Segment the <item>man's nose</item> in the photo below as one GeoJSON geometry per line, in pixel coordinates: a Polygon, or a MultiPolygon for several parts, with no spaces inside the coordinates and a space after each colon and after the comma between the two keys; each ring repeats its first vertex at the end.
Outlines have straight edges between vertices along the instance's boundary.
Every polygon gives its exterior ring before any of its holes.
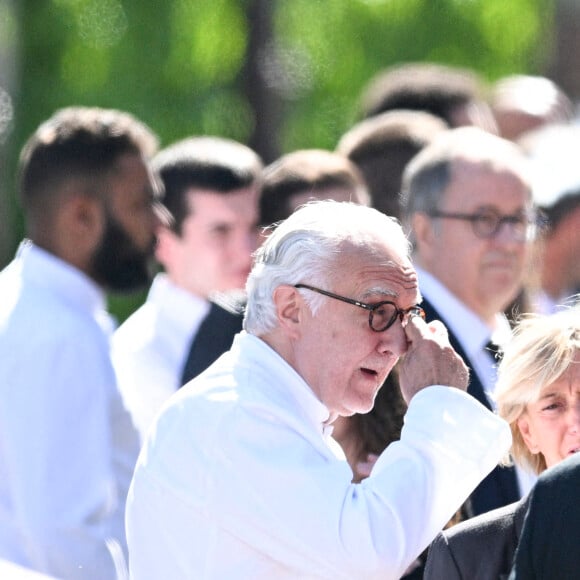
{"type": "Polygon", "coordinates": [[[505,221],[500,223],[498,231],[495,233],[494,238],[498,243],[509,244],[525,244],[528,240],[527,226],[509,221],[505,221]]]}
{"type": "Polygon", "coordinates": [[[399,357],[405,354],[408,348],[408,342],[406,334],[400,319],[397,319],[393,325],[386,330],[380,333],[376,333],[381,336],[378,348],[381,353],[391,352],[392,353],[399,357]]]}

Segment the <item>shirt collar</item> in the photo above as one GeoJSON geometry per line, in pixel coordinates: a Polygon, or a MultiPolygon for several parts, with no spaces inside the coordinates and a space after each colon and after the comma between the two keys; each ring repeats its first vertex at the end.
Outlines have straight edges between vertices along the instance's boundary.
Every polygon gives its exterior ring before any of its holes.
{"type": "Polygon", "coordinates": [[[446,325],[462,345],[468,355],[473,356],[484,348],[490,339],[502,347],[510,335],[510,330],[508,321],[503,313],[496,313],[493,327],[488,326],[479,316],[470,309],[433,275],[423,269],[416,267],[421,292],[425,298],[435,305],[438,312],[444,320],[446,325]]]}
{"type": "Polygon", "coordinates": [[[72,304],[82,310],[90,312],[95,316],[101,316],[106,310],[106,297],[104,291],[90,278],[80,270],[53,254],[39,247],[29,240],[24,240],[19,246],[16,256],[16,263],[20,265],[23,278],[24,278],[64,299],[68,304],[72,304]]]}
{"type": "Polygon", "coordinates": [[[173,330],[177,329],[188,337],[197,330],[201,322],[209,312],[210,306],[209,302],[174,284],[165,273],[156,274],[146,301],[153,303],[164,316],[172,321],[173,330]]]}
{"type": "Polygon", "coordinates": [[[310,387],[298,373],[273,349],[265,342],[256,336],[243,331],[235,336],[232,347],[233,353],[239,353],[242,348],[245,355],[252,362],[257,365],[268,375],[276,377],[276,381],[271,383],[272,389],[284,389],[283,396],[290,396],[300,408],[307,419],[315,426],[317,430],[325,435],[329,434],[331,429],[326,423],[331,415],[326,407],[316,396],[310,387]]]}

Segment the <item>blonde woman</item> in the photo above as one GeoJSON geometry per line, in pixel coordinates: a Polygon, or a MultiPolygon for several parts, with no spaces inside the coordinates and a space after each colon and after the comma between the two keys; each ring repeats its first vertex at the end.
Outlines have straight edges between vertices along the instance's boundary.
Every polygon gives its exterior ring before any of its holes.
{"type": "MultiPolygon", "coordinates": [[[[530,316],[520,321],[500,363],[496,395],[499,414],[510,424],[513,440],[511,455],[518,465],[539,474],[580,450],[580,310],[575,308],[550,316],[530,316]]],[[[430,547],[424,578],[428,580],[446,579],[488,580],[508,577],[520,535],[528,501],[525,497],[520,501],[471,519],[440,533],[430,547]]]]}

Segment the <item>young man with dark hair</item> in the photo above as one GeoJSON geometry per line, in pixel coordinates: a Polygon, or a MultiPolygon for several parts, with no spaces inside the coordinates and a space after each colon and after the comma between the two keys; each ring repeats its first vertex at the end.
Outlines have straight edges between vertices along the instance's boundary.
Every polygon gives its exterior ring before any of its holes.
{"type": "Polygon", "coordinates": [[[241,319],[230,312],[222,300],[218,303],[212,300],[216,294],[242,291],[251,266],[251,255],[257,245],[258,200],[260,189],[262,162],[256,153],[241,143],[219,137],[191,137],[169,146],[155,157],[153,164],[164,186],[163,204],[172,217],[171,225],[158,227],[156,256],[165,271],[156,276],[146,301],[116,332],[113,341],[113,356],[123,397],[142,437],[162,403],[183,384],[182,375],[192,344],[208,364],[231,345],[231,338],[220,347],[224,324],[232,327],[232,337],[241,327],[241,319]]]}

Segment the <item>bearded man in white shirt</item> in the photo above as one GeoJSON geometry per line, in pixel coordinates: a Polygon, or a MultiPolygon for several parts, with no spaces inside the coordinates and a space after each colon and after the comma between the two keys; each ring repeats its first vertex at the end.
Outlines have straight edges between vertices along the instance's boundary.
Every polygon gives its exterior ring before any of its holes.
{"type": "Polygon", "coordinates": [[[131,574],[134,580],[161,578],[183,579],[260,578],[399,578],[506,451],[511,439],[507,425],[464,392],[469,375],[463,362],[450,346],[442,323],[426,324],[421,318],[417,278],[409,258],[409,244],[397,222],[374,209],[346,202],[319,201],[306,204],[278,226],[258,251],[247,285],[248,299],[243,332],[237,336],[231,349],[175,396],[156,421],[138,462],[128,499],[127,519],[131,574]],[[366,480],[356,485],[343,453],[330,436],[335,417],[369,410],[388,373],[403,354],[401,389],[409,405],[401,440],[386,448],[366,480]]]}
{"type": "Polygon", "coordinates": [[[0,548],[0,558],[61,579],[105,580],[117,578],[125,565],[124,504],[138,450],[138,438],[119,395],[109,352],[109,336],[113,325],[107,313],[104,290],[128,291],[150,282],[155,228],[157,224],[155,182],[146,163],[157,147],[157,138],[147,127],[126,112],[93,108],[68,108],[60,111],[40,126],[22,150],[20,165],[20,194],[29,238],[22,243],[14,260],[0,274],[0,548]]]}
{"type": "Polygon", "coordinates": [[[251,255],[257,246],[258,201],[262,163],[257,154],[247,146],[232,140],[215,137],[191,137],[170,145],[154,158],[153,165],[164,185],[163,203],[172,217],[172,223],[158,227],[156,256],[165,271],[156,276],[145,303],[120,326],[113,337],[113,359],[124,401],[142,438],[162,405],[183,384],[182,374],[192,342],[209,340],[208,344],[214,344],[212,331],[218,333],[223,325],[233,325],[232,333],[224,332],[225,345],[216,347],[215,355],[208,347],[209,364],[230,347],[232,336],[241,329],[242,316],[235,315],[236,300],[216,302],[218,293],[242,292],[251,267],[251,255]]]}

